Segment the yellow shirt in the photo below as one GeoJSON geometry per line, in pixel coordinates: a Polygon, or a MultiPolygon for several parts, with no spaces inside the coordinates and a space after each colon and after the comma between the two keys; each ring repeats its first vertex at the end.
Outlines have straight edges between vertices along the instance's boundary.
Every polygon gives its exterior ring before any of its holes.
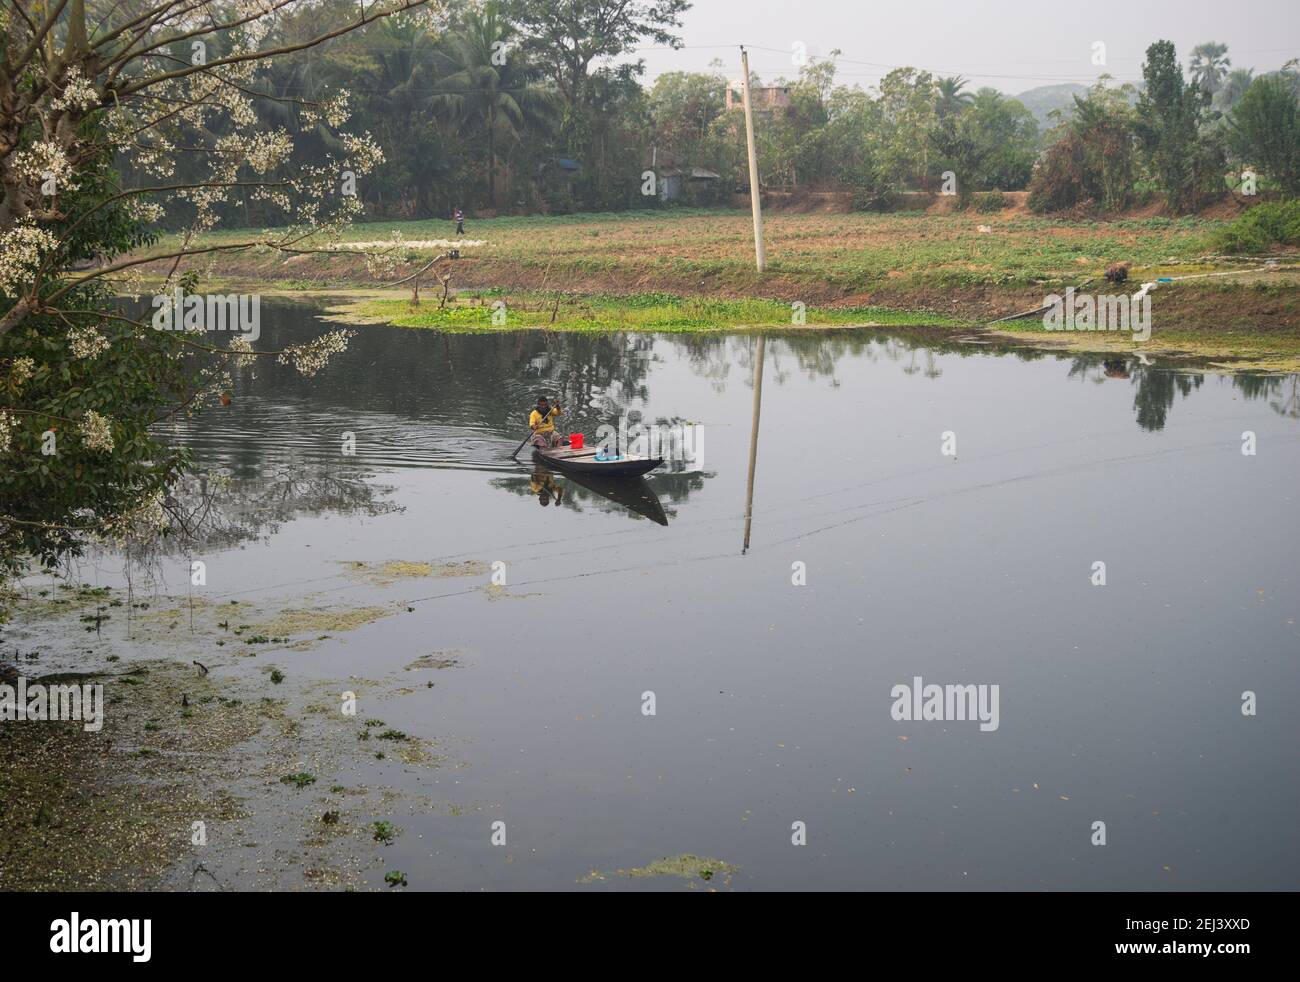
{"type": "Polygon", "coordinates": [[[560,413],[559,407],[552,407],[545,418],[535,409],[530,413],[529,424],[535,433],[548,433],[553,432],[555,428],[553,423],[552,418],[560,413]]]}

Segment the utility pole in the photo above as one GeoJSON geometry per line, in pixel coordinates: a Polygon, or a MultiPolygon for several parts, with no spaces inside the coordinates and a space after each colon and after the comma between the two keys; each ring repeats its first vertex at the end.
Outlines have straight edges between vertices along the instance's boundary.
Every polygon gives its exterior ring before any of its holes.
{"type": "Polygon", "coordinates": [[[742,81],[743,101],[747,140],[749,179],[754,232],[757,271],[761,272],[765,271],[765,261],[759,179],[753,124],[750,88],[750,77],[747,53],[742,44],[741,51],[743,76],[742,81]]]}

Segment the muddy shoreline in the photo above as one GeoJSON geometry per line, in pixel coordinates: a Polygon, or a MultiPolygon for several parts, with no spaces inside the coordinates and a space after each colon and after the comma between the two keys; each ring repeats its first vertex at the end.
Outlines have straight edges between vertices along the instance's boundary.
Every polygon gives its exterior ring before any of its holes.
{"type": "Polygon", "coordinates": [[[14,616],[0,643],[8,680],[23,674],[29,686],[54,679],[103,686],[103,729],[90,733],[78,721],[0,721],[0,890],[207,890],[384,889],[384,844],[399,833],[403,811],[438,807],[418,794],[359,783],[351,776],[366,759],[389,758],[407,768],[437,769],[448,761],[430,742],[387,727],[376,709],[381,700],[415,690],[408,679],[375,678],[305,679],[281,668],[276,654],[303,650],[383,616],[396,616],[396,609],[259,609],[252,604],[196,602],[192,597],[132,597],[122,591],[33,578],[22,595],[10,598],[14,616]],[[126,631],[104,629],[112,618],[127,621],[126,631]],[[86,617],[104,618],[92,632],[85,629],[86,617]]]}

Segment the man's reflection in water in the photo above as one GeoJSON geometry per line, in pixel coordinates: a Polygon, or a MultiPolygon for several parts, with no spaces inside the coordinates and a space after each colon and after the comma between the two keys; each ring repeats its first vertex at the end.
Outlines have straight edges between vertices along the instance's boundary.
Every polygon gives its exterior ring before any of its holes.
{"type": "Polygon", "coordinates": [[[560,503],[562,495],[562,489],[555,480],[553,474],[548,470],[542,467],[536,467],[532,473],[530,480],[531,491],[538,496],[539,503],[543,508],[550,504],[553,499],[556,504],[560,503]]]}

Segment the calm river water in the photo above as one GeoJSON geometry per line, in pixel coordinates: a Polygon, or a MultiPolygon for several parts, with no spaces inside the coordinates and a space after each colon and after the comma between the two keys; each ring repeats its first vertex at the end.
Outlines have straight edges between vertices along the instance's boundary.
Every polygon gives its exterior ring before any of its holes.
{"type": "MultiPolygon", "coordinates": [[[[379,762],[362,779],[475,807],[406,816],[384,862],[428,888],[681,889],[681,880],[618,878],[579,884],[588,871],[624,869],[687,853],[736,865],[730,888],[1007,889],[1295,889],[1300,868],[1300,663],[1297,492],[1300,444],[1296,378],[1222,377],[1090,357],[1032,354],[865,330],[768,335],[750,551],[741,555],[755,342],[754,335],[443,334],[368,326],[319,377],[306,381],[275,365],[237,381],[232,404],[174,427],[204,467],[233,477],[224,530],[205,549],[209,589],[218,596],[405,603],[414,610],[275,658],[295,677],[381,676],[432,652],[455,651],[459,666],[383,710],[387,724],[438,742],[456,764],[431,772],[379,762]],[[702,427],[703,458],[658,471],[630,495],[610,496],[508,459],[539,389],[563,397],[562,430],[592,434],[622,417],[702,427]],[[922,683],[998,685],[996,730],[970,720],[894,720],[894,686],[922,683]],[[505,590],[482,590],[490,574],[362,586],[340,575],[340,562],[503,562],[505,590]],[[507,825],[509,849],[491,844],[489,822],[507,825]],[[1244,692],[1257,694],[1257,715],[1242,714],[1244,692]],[[1093,845],[1094,822],[1105,822],[1106,845],[1093,845]],[[1242,454],[1244,432],[1253,431],[1257,453],[1242,454]]],[[[306,305],[264,306],[262,347],[302,340],[326,328],[306,305]]],[[[184,593],[188,564],[176,558],[167,586],[184,593]]]]}

